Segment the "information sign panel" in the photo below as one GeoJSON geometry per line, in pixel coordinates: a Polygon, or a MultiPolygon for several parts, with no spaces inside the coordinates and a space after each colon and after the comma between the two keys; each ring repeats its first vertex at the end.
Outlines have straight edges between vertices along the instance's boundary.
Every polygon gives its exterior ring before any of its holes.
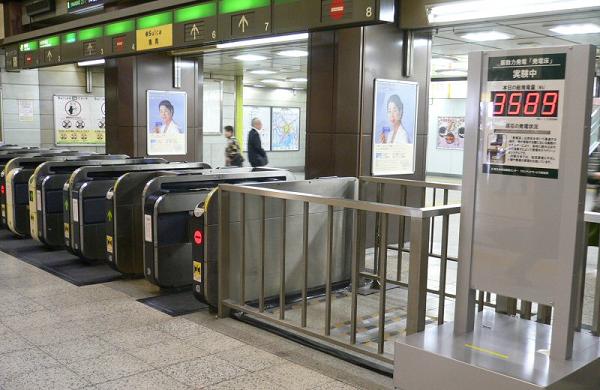
{"type": "Polygon", "coordinates": [[[80,48],[81,52],[81,57],[86,59],[102,57],[105,55],[104,50],[103,29],[102,25],[97,27],[93,27],[77,31],[77,39],[81,44],[80,48]]]}
{"type": "Polygon", "coordinates": [[[19,69],[19,45],[13,45],[5,47],[5,66],[7,71],[15,71],[19,69]]]}
{"type": "Polygon", "coordinates": [[[136,49],[136,37],[135,20],[133,19],[126,20],[110,23],[104,26],[104,48],[106,56],[114,56],[134,53],[136,49]]]}
{"type": "Polygon", "coordinates": [[[54,98],[54,107],[55,139],[56,145],[97,145],[101,146],[105,144],[105,101],[104,97],[85,96],[60,96],[56,95],[54,98]]]}
{"type": "Polygon", "coordinates": [[[77,37],[77,33],[73,31],[61,35],[61,62],[66,63],[75,61],[79,58],[81,58],[81,45],[78,41],[77,37]]]}
{"type": "Polygon", "coordinates": [[[182,47],[202,44],[212,42],[217,40],[217,2],[216,0],[174,10],[173,42],[175,47],[182,47]]]}
{"type": "Polygon", "coordinates": [[[271,19],[271,0],[247,0],[243,1],[235,0],[219,0],[219,7],[218,36],[220,40],[225,40],[258,36],[267,35],[272,32],[271,19]]]}
{"type": "Polygon", "coordinates": [[[23,68],[33,68],[39,65],[38,56],[38,48],[39,48],[37,40],[21,43],[19,46],[19,66],[23,68]]]}
{"type": "Polygon", "coordinates": [[[320,18],[318,26],[322,28],[342,25],[365,24],[387,21],[392,22],[394,19],[394,2],[390,0],[321,0],[320,18]]]}
{"type": "Polygon", "coordinates": [[[160,13],[146,16],[136,19],[136,45],[137,51],[143,51],[171,47],[173,44],[173,15],[172,10],[160,13]]]}
{"type": "Polygon", "coordinates": [[[60,38],[59,34],[54,36],[46,37],[39,40],[39,63],[41,66],[48,65],[53,65],[61,63],[60,38]]]}

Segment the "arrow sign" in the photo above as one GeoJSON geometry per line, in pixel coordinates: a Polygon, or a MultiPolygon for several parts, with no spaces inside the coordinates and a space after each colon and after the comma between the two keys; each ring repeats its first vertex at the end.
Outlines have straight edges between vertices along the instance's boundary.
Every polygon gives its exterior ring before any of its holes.
{"type": "Polygon", "coordinates": [[[49,63],[52,59],[52,53],[50,49],[47,54],[47,59],[49,63]]]}
{"type": "Polygon", "coordinates": [[[109,210],[107,214],[107,218],[110,223],[113,219],[113,214],[111,210],[109,210]]]}
{"type": "Polygon", "coordinates": [[[238,24],[238,28],[241,28],[242,32],[245,33],[245,28],[249,26],[249,23],[245,15],[242,15],[242,16],[238,24]]]}
{"type": "Polygon", "coordinates": [[[198,34],[199,36],[200,32],[196,24],[193,24],[192,29],[191,27],[190,33],[193,37],[193,40],[196,40],[198,34]]]}

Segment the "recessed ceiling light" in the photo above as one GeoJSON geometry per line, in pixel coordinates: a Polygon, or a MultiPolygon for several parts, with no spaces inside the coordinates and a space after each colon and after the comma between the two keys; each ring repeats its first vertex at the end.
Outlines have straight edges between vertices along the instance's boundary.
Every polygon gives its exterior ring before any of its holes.
{"type": "Polygon", "coordinates": [[[264,85],[256,84],[254,85],[253,86],[253,87],[258,88],[265,88],[265,87],[264,85]]]}
{"type": "Polygon", "coordinates": [[[92,60],[79,62],[77,63],[79,67],[94,66],[101,65],[105,64],[105,59],[98,59],[96,60],[92,60]]]}
{"type": "Polygon", "coordinates": [[[263,83],[270,84],[277,84],[281,82],[281,80],[271,79],[265,79],[260,81],[263,83]]]}
{"type": "Polygon", "coordinates": [[[217,49],[223,49],[245,47],[264,45],[276,43],[290,42],[294,41],[307,40],[308,38],[308,33],[302,33],[298,34],[294,34],[273,37],[254,39],[246,40],[234,42],[230,42],[216,45],[217,49]]]}
{"type": "Polygon", "coordinates": [[[301,78],[292,78],[288,79],[288,81],[293,82],[304,83],[308,81],[307,78],[303,78],[299,77],[301,78]]]}
{"type": "Polygon", "coordinates": [[[299,87],[295,87],[291,89],[299,91],[301,90],[305,90],[305,88],[299,87]]]}
{"type": "Polygon", "coordinates": [[[286,51],[281,51],[277,53],[278,55],[288,57],[304,57],[308,56],[308,52],[303,50],[284,50],[286,51]]]}
{"type": "Polygon", "coordinates": [[[494,31],[482,31],[478,32],[467,33],[460,36],[467,40],[478,42],[491,41],[504,40],[512,38],[512,36],[508,34],[502,32],[494,31]]]}
{"type": "Polygon", "coordinates": [[[233,59],[241,61],[249,62],[266,60],[268,58],[260,55],[248,54],[244,54],[233,57],[233,59]]]}
{"type": "Polygon", "coordinates": [[[586,23],[582,24],[559,25],[549,29],[551,31],[561,35],[568,35],[585,34],[600,33],[600,26],[592,23],[586,23]]]}
{"type": "Polygon", "coordinates": [[[248,73],[254,74],[261,75],[268,75],[277,73],[276,71],[268,70],[264,70],[260,69],[258,70],[253,70],[248,73]]]}

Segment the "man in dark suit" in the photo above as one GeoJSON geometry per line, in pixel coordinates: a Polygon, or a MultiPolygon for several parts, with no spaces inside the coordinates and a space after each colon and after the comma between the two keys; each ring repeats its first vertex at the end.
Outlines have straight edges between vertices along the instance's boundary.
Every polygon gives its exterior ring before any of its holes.
{"type": "Polygon", "coordinates": [[[251,124],[252,127],[248,135],[247,149],[248,153],[248,157],[250,164],[254,167],[259,167],[264,166],[268,164],[268,159],[265,151],[262,147],[259,133],[262,129],[262,121],[258,118],[253,118],[251,124]]]}

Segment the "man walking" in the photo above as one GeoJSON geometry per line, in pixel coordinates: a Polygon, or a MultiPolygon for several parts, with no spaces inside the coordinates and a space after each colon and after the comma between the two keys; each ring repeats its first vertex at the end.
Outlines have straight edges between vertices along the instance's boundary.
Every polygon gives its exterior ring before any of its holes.
{"type": "Polygon", "coordinates": [[[248,140],[247,144],[248,156],[249,161],[252,167],[260,167],[264,166],[268,164],[268,159],[266,153],[262,147],[260,138],[259,131],[262,131],[262,121],[258,118],[253,118],[251,124],[251,129],[248,135],[248,140]]]}

